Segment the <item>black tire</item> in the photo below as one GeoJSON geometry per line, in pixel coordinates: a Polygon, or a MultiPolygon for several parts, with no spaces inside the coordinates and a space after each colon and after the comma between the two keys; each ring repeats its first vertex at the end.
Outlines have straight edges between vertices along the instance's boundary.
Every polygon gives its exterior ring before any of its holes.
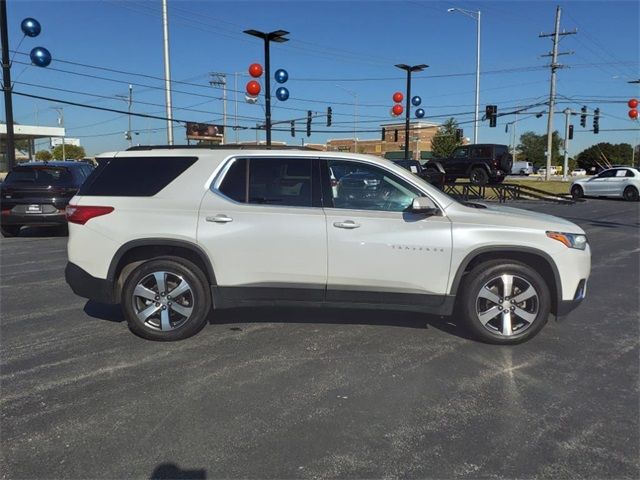
{"type": "Polygon", "coordinates": [[[549,287],[540,274],[527,265],[515,261],[503,260],[496,260],[479,264],[466,276],[457,301],[457,314],[465,323],[473,335],[480,340],[487,343],[510,345],[524,342],[536,336],[546,323],[550,312],[551,300],[549,287]],[[505,274],[512,279],[512,297],[500,297],[500,285],[504,286],[502,279],[505,274]],[[526,293],[531,286],[536,295],[514,305],[512,300],[526,293]],[[499,297],[495,302],[486,298],[488,294],[499,297]],[[489,285],[497,285],[491,290],[485,287],[489,285]],[[503,314],[506,305],[509,316],[503,314]],[[495,312],[495,317],[490,315],[495,312]]]}
{"type": "Polygon", "coordinates": [[[633,186],[627,186],[623,193],[624,200],[636,202],[639,200],[639,193],[637,188],[633,186]]]}
{"type": "Polygon", "coordinates": [[[471,183],[475,185],[479,185],[483,186],[487,184],[489,180],[489,176],[486,170],[482,168],[477,167],[472,169],[469,177],[471,183]]]}
{"type": "Polygon", "coordinates": [[[8,238],[18,236],[21,228],[21,225],[4,225],[0,227],[0,231],[1,231],[3,237],[8,238]]]}
{"type": "Polygon", "coordinates": [[[190,261],[176,257],[161,257],[142,263],[131,272],[125,281],[121,297],[121,305],[131,331],[143,338],[160,341],[172,341],[184,339],[194,335],[205,326],[211,307],[211,296],[208,282],[203,272],[190,261]],[[145,282],[152,282],[141,285],[156,295],[154,299],[134,295],[135,287],[145,282]],[[187,282],[188,291],[172,299],[170,295],[183,281],[187,282]],[[155,272],[162,276],[165,286],[166,292],[160,292],[156,280],[154,288],[155,272]],[[157,310],[144,320],[137,315],[147,309],[153,310],[154,305],[157,310]],[[181,312],[189,311],[188,316],[175,311],[179,308],[181,312]]]}
{"type": "Polygon", "coordinates": [[[571,194],[572,198],[576,200],[580,199],[584,197],[584,192],[583,188],[579,185],[575,185],[571,187],[571,194]]]}

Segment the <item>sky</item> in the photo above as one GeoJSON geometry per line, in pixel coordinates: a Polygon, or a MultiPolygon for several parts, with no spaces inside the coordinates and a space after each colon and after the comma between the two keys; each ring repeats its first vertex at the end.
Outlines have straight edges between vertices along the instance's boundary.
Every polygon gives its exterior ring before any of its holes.
{"type": "MultiPolygon", "coordinates": [[[[288,123],[273,132],[273,141],[322,143],[331,138],[352,138],[357,113],[357,139],[380,139],[380,125],[398,120],[390,115],[393,92],[406,90],[406,74],[393,66],[398,63],[430,65],[425,71],[414,74],[411,93],[421,97],[426,121],[440,123],[454,116],[467,137],[473,137],[476,51],[476,20],[458,12],[448,13],[450,6],[481,12],[481,50],[480,115],[487,104],[497,104],[500,116],[496,129],[483,122],[479,128],[479,142],[509,144],[524,131],[546,132],[547,118],[534,115],[544,111],[549,94],[549,58],[540,56],[551,52],[552,40],[538,35],[553,32],[556,2],[538,1],[267,1],[168,1],[174,119],[222,124],[222,90],[208,85],[211,71],[228,74],[227,125],[238,125],[251,128],[264,121],[264,105],[246,103],[244,91],[250,63],[263,63],[263,42],[242,32],[247,29],[266,31],[285,29],[290,42],[271,45],[271,73],[280,67],[288,71],[290,98],[283,103],[272,97],[273,122],[304,118],[308,109],[322,116],[331,105],[334,125],[327,127],[325,118],[314,118],[311,137],[305,136],[305,121],[298,121],[296,138],[291,138],[288,123]],[[529,106],[515,124],[512,111],[529,106]]],[[[46,1],[8,0],[10,50],[17,50],[11,72],[15,92],[50,98],[46,100],[14,95],[14,116],[17,123],[56,126],[59,117],[54,107],[63,106],[67,136],[79,139],[89,155],[126,148],[127,115],[61,104],[60,100],[126,111],[128,84],[133,84],[133,112],[165,117],[161,1],[46,1]],[[35,46],[47,47],[54,60],[48,68],[30,67],[28,53],[35,46]],[[26,17],[35,17],[43,26],[38,38],[23,38],[19,23],[26,17]]],[[[580,127],[578,116],[572,119],[576,132],[568,150],[573,155],[597,142],[640,144],[640,125],[628,118],[627,99],[640,97],[640,85],[627,83],[640,77],[639,1],[565,1],[558,4],[562,7],[561,28],[578,34],[561,37],[560,52],[575,52],[558,58],[565,67],[557,72],[558,111],[601,108],[600,133],[596,135],[580,127]]],[[[133,117],[134,144],[162,144],[167,142],[166,121],[133,117]]],[[[256,130],[227,130],[227,141],[256,139],[256,130]]],[[[174,123],[175,143],[186,143],[184,124],[174,123]]],[[[564,115],[555,115],[554,125],[564,137],[564,115]]],[[[272,81],[272,92],[279,85],[272,81]]]]}

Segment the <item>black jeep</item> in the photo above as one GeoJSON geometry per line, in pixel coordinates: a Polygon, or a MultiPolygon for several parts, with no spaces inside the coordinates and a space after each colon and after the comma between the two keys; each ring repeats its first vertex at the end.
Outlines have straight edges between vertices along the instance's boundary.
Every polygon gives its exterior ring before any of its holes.
{"type": "Polygon", "coordinates": [[[506,145],[490,144],[473,144],[457,147],[449,158],[435,158],[425,164],[425,170],[445,170],[446,182],[454,182],[459,178],[469,178],[472,184],[483,185],[490,183],[500,183],[511,170],[513,159],[506,145]]]}

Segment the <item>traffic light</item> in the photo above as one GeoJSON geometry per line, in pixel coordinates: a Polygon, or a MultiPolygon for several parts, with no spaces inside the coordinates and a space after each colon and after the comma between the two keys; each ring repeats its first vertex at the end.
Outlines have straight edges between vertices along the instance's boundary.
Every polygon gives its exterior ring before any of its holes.
{"type": "Polygon", "coordinates": [[[332,107],[327,107],[327,121],[326,126],[329,127],[331,126],[332,122],[332,107]]]}
{"type": "Polygon", "coordinates": [[[385,141],[386,137],[386,130],[383,126],[381,133],[381,141],[385,141]]]}
{"type": "Polygon", "coordinates": [[[306,130],[306,134],[308,137],[311,136],[311,129],[312,115],[312,111],[307,111],[307,117],[306,130]]]}
{"type": "Polygon", "coordinates": [[[573,139],[574,127],[573,125],[569,125],[568,135],[568,139],[570,140],[573,139]]]}
{"type": "Polygon", "coordinates": [[[594,111],[593,126],[593,132],[594,134],[598,134],[599,132],[599,112],[600,112],[599,108],[596,108],[594,111]]]}
{"type": "Polygon", "coordinates": [[[633,98],[628,101],[628,105],[629,109],[628,114],[629,118],[633,120],[637,120],[638,118],[638,112],[637,108],[639,104],[638,100],[634,98],[633,98]]]}
{"type": "Polygon", "coordinates": [[[398,131],[396,128],[394,131],[394,142],[398,142],[398,131]]]}
{"type": "Polygon", "coordinates": [[[463,129],[456,129],[456,142],[461,142],[463,137],[463,129]]]}
{"type": "Polygon", "coordinates": [[[293,121],[290,122],[290,126],[291,136],[294,137],[295,137],[295,122],[293,121]]]}
{"type": "Polygon", "coordinates": [[[586,128],[587,112],[587,108],[588,107],[584,106],[581,108],[580,125],[582,128],[586,128]]]}
{"type": "Polygon", "coordinates": [[[487,105],[485,110],[486,114],[486,119],[489,120],[489,126],[492,127],[496,127],[497,121],[497,106],[495,105],[487,105]]]}

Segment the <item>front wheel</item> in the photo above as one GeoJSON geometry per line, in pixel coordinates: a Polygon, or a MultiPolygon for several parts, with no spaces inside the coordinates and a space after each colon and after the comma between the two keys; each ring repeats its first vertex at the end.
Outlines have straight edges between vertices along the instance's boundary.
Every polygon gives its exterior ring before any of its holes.
{"type": "Polygon", "coordinates": [[[638,189],[633,186],[629,186],[624,189],[623,195],[624,199],[628,201],[633,201],[635,202],[639,200],[639,194],[638,189]]]}
{"type": "Polygon", "coordinates": [[[204,327],[211,307],[211,301],[208,282],[202,271],[193,263],[181,258],[173,257],[162,257],[145,262],[134,269],[125,281],[121,299],[123,310],[130,328],[134,333],[151,340],[170,341],[188,338],[204,327]]]}
{"type": "Polygon", "coordinates": [[[571,195],[573,199],[579,199],[583,198],[584,194],[584,191],[582,187],[578,185],[574,185],[571,189],[571,195]]]}
{"type": "Polygon", "coordinates": [[[517,262],[493,261],[477,265],[466,277],[458,304],[458,313],[475,336],[484,342],[498,344],[517,344],[528,340],[535,336],[547,322],[550,311],[551,303],[549,288],[541,275],[527,265],[517,262]]]}

